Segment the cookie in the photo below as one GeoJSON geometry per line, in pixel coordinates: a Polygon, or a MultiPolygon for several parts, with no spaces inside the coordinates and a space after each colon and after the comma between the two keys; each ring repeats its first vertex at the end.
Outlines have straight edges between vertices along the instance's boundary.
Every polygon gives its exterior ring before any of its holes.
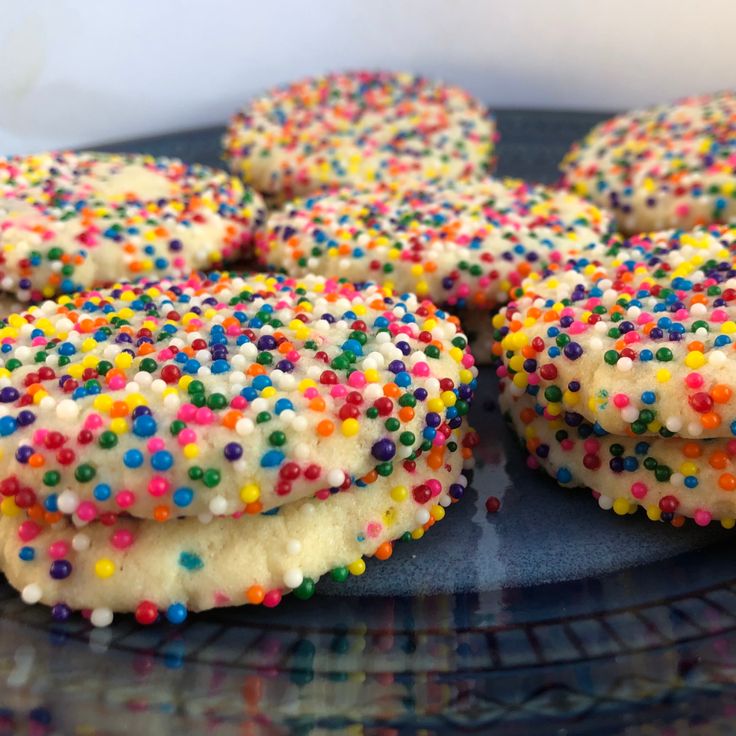
{"type": "Polygon", "coordinates": [[[568,152],[561,164],[565,184],[578,193],[611,210],[622,231],[632,233],[672,228],[687,229],[699,224],[726,223],[736,215],[736,98],[735,92],[725,91],[716,94],[687,98],[670,105],[662,105],[617,116],[598,125],[568,152]]]}
{"type": "Polygon", "coordinates": [[[149,156],[66,151],[0,159],[0,289],[26,303],[138,277],[185,276],[195,269],[212,268],[238,259],[249,253],[253,237],[266,215],[261,197],[234,177],[209,167],[149,156]]]}
{"type": "Polygon", "coordinates": [[[518,298],[494,316],[497,343],[494,350],[502,362],[498,375],[508,378],[515,393],[532,392],[551,415],[574,410],[609,433],[691,437],[734,437],[736,429],[736,227],[712,226],[691,231],[651,234],[614,242],[601,261],[580,266],[570,264],[542,280],[527,279],[518,298]]]}
{"type": "Polygon", "coordinates": [[[180,623],[189,611],[249,603],[275,606],[288,591],[300,598],[310,598],[320,577],[331,571],[333,579],[340,580],[365,572],[364,555],[385,559],[392,555],[392,542],[398,538],[419,539],[433,523],[445,517],[445,508],[462,496],[467,483],[460,470],[471,461],[473,434],[463,437],[464,431],[451,430],[442,464],[437,468],[422,458],[417,462],[405,461],[391,478],[381,478],[368,488],[358,488],[317,499],[303,499],[279,508],[275,513],[235,518],[219,518],[205,524],[195,519],[177,519],[162,524],[119,516],[111,525],[98,521],[79,527],[66,518],[50,526],[30,519],[21,512],[0,517],[0,566],[11,584],[21,591],[24,602],[50,604],[54,618],[64,620],[72,609],[90,610],[93,624],[110,624],[113,612],[135,611],[139,623],[152,623],[161,610],[172,622],[180,623]]]}
{"type": "Polygon", "coordinates": [[[430,468],[439,467],[450,432],[463,426],[476,383],[477,370],[457,321],[413,294],[395,298],[378,286],[316,277],[212,274],[182,280],[127,285],[65,297],[11,316],[0,330],[3,366],[0,370],[0,490],[7,508],[33,509],[52,518],[64,513],[83,523],[124,514],[161,521],[181,516],[258,514],[306,496],[326,497],[339,490],[391,478],[402,461],[426,457],[430,468]]]}
{"type": "Polygon", "coordinates": [[[274,201],[283,201],[336,185],[394,180],[409,177],[425,180],[455,180],[482,176],[492,169],[495,132],[493,119],[485,107],[462,89],[403,73],[360,71],[306,79],[272,90],[253,100],[232,119],[223,140],[225,158],[233,172],[274,201]]]}
{"type": "Polygon", "coordinates": [[[464,319],[466,314],[484,312],[508,299],[508,292],[531,272],[550,262],[559,263],[599,248],[612,229],[610,217],[595,206],[570,193],[511,179],[487,180],[436,186],[393,182],[370,187],[345,188],[333,193],[295,201],[272,213],[257,240],[257,253],[262,263],[297,276],[312,272],[359,281],[366,279],[380,282],[397,293],[412,292],[441,304],[464,319]]]}
{"type": "Polygon", "coordinates": [[[702,440],[603,434],[575,411],[566,411],[559,415],[550,415],[529,393],[516,397],[504,390],[499,401],[529,453],[528,464],[531,468],[541,467],[562,485],[589,487],[602,508],[625,516],[642,507],[651,520],[669,521],[679,527],[688,517],[701,527],[718,520],[725,528],[734,528],[736,514],[736,439],[718,438],[702,440]]]}

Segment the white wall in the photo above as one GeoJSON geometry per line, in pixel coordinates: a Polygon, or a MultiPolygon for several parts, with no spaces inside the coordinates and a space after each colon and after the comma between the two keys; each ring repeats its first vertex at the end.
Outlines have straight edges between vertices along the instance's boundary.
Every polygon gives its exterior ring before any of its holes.
{"type": "Polygon", "coordinates": [[[462,84],[492,105],[551,108],[618,109],[673,98],[684,94],[736,86],[735,46],[736,0],[308,0],[116,0],[4,0],[0,5],[0,153],[22,152],[49,147],[86,144],[223,122],[232,110],[262,88],[310,73],[360,67],[406,68],[462,84]]]}

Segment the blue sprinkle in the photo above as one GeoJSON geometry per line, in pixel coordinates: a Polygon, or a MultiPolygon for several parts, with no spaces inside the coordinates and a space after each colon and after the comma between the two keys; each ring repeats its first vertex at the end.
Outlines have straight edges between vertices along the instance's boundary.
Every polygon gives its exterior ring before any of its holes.
{"type": "Polygon", "coordinates": [[[135,449],[129,449],[124,453],[123,460],[125,466],[131,468],[137,468],[141,466],[144,460],[143,455],[139,450],[135,449]]]}
{"type": "Polygon", "coordinates": [[[198,570],[203,568],[204,564],[201,559],[197,554],[191,552],[183,551],[179,557],[179,565],[190,571],[198,570]]]}
{"type": "Polygon", "coordinates": [[[180,624],[187,619],[187,609],[182,603],[174,603],[167,608],[166,615],[168,621],[173,624],[180,624]]]}
{"type": "Polygon", "coordinates": [[[277,467],[284,461],[285,457],[284,453],[278,450],[273,449],[266,452],[261,459],[261,467],[277,467]]]}

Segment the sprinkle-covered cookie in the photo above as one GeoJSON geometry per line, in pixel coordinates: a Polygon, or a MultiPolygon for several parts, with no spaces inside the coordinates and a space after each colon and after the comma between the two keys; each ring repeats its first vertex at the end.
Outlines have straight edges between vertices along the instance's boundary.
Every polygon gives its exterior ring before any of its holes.
{"type": "Polygon", "coordinates": [[[560,262],[598,246],[611,230],[610,218],[595,206],[570,193],[511,179],[501,180],[487,179],[473,182],[438,186],[392,182],[372,187],[349,188],[289,203],[271,214],[257,242],[257,256],[265,264],[298,276],[311,272],[359,281],[370,278],[400,293],[410,291],[453,309],[487,309],[508,300],[508,291],[534,270],[539,270],[549,262],[560,262]]]}
{"type": "Polygon", "coordinates": [[[565,183],[578,193],[611,210],[622,230],[631,233],[671,228],[689,229],[695,225],[731,221],[736,214],[736,94],[726,91],[715,94],[688,98],[671,105],[663,105],[620,115],[599,124],[580,142],[574,145],[561,164],[565,183]]]}
{"type": "Polygon", "coordinates": [[[162,521],[179,516],[259,514],[305,496],[325,497],[344,489],[390,479],[403,462],[424,458],[430,469],[441,468],[452,431],[462,427],[476,383],[477,370],[457,321],[416,295],[392,296],[379,287],[310,275],[302,279],[267,275],[239,276],[214,273],[185,280],[126,285],[52,300],[0,323],[0,486],[3,510],[23,509],[53,519],[66,514],[81,522],[110,519],[119,513],[162,521]]]}
{"type": "Polygon", "coordinates": [[[125,279],[187,275],[194,269],[210,268],[236,260],[249,253],[253,236],[264,220],[266,210],[259,195],[225,172],[172,159],[140,155],[59,152],[20,157],[0,158],[0,289],[27,303],[125,279]]]}
{"type": "Polygon", "coordinates": [[[447,438],[446,453],[440,466],[429,465],[426,456],[415,462],[405,460],[392,478],[382,477],[371,486],[288,504],[271,514],[217,519],[205,524],[195,519],[178,519],[161,524],[121,517],[109,523],[100,520],[78,528],[67,519],[51,525],[21,513],[0,518],[0,568],[29,605],[40,601],[52,607],[52,617],[63,621],[73,609],[90,610],[93,625],[108,625],[114,612],[134,611],[139,623],[152,623],[161,612],[173,623],[181,623],[188,611],[247,604],[277,605],[289,591],[302,600],[312,596],[319,577],[329,572],[337,582],[366,571],[366,554],[384,560],[392,555],[394,539],[420,539],[428,528],[445,516],[445,508],[463,496],[466,482],[460,470],[471,463],[475,436],[453,429],[447,438]]]}
{"type": "Polygon", "coordinates": [[[389,181],[409,177],[425,180],[455,180],[481,176],[492,169],[495,132],[493,119],[485,107],[462,89],[403,73],[361,71],[306,79],[274,89],[252,101],[232,118],[223,142],[226,157],[231,169],[259,191],[278,201],[283,201],[331,186],[350,183],[389,181]]]}
{"type": "Polygon", "coordinates": [[[734,528],[736,515],[736,439],[723,438],[704,440],[673,438],[609,435],[584,420],[581,414],[570,410],[557,415],[551,414],[528,393],[515,398],[510,391],[502,391],[500,403],[527,448],[529,468],[542,467],[563,486],[588,486],[602,508],[625,516],[642,507],[651,520],[668,521],[679,527],[690,517],[701,527],[717,520],[726,528],[734,528]]]}
{"type": "Polygon", "coordinates": [[[672,232],[637,236],[625,242],[614,241],[600,262],[569,264],[541,280],[527,279],[516,299],[494,316],[497,343],[493,349],[500,360],[499,375],[509,379],[512,393],[530,393],[552,416],[574,411],[612,434],[696,437],[733,437],[736,430],[736,227],[713,226],[688,232],[672,232]]]}

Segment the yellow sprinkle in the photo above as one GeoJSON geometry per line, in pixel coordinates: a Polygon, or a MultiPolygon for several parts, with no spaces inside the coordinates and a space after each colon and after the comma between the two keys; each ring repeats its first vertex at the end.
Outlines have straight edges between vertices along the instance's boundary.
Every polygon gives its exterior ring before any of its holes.
{"type": "Polygon", "coordinates": [[[408,489],[404,486],[395,486],[391,491],[391,496],[394,501],[398,502],[402,502],[406,500],[408,496],[408,489]]]}
{"type": "Polygon", "coordinates": [[[439,521],[443,519],[445,515],[445,511],[442,506],[436,505],[431,509],[430,513],[432,517],[435,521],[439,521]]]}
{"type": "Polygon", "coordinates": [[[365,561],[361,558],[360,558],[347,566],[350,573],[356,576],[360,576],[365,572],[366,568],[365,561]]]}
{"type": "Polygon", "coordinates": [[[111,577],[115,571],[115,564],[108,558],[101,558],[96,561],[94,568],[95,574],[99,577],[104,579],[111,577]]]}
{"type": "Polygon", "coordinates": [[[128,431],[128,423],[124,418],[120,417],[116,417],[111,420],[110,425],[110,430],[116,434],[122,434],[128,431]]]}
{"type": "Polygon", "coordinates": [[[342,434],[347,437],[351,437],[355,435],[359,432],[360,426],[358,421],[354,418],[348,418],[343,421],[341,427],[342,434]]]}
{"type": "Polygon", "coordinates": [[[656,376],[657,381],[661,383],[665,383],[671,379],[671,374],[669,370],[662,368],[657,371],[656,376]]]}
{"type": "Polygon", "coordinates": [[[13,496],[4,497],[0,504],[0,513],[7,516],[15,516],[21,512],[21,510],[16,504],[13,496]]]}
{"type": "Polygon", "coordinates": [[[196,458],[199,454],[199,450],[198,446],[194,443],[188,443],[183,447],[182,451],[184,455],[187,459],[192,459],[196,458]]]}
{"type": "Polygon", "coordinates": [[[253,483],[243,486],[240,492],[240,497],[244,504],[249,504],[256,502],[260,497],[260,490],[259,486],[253,483]]]}

